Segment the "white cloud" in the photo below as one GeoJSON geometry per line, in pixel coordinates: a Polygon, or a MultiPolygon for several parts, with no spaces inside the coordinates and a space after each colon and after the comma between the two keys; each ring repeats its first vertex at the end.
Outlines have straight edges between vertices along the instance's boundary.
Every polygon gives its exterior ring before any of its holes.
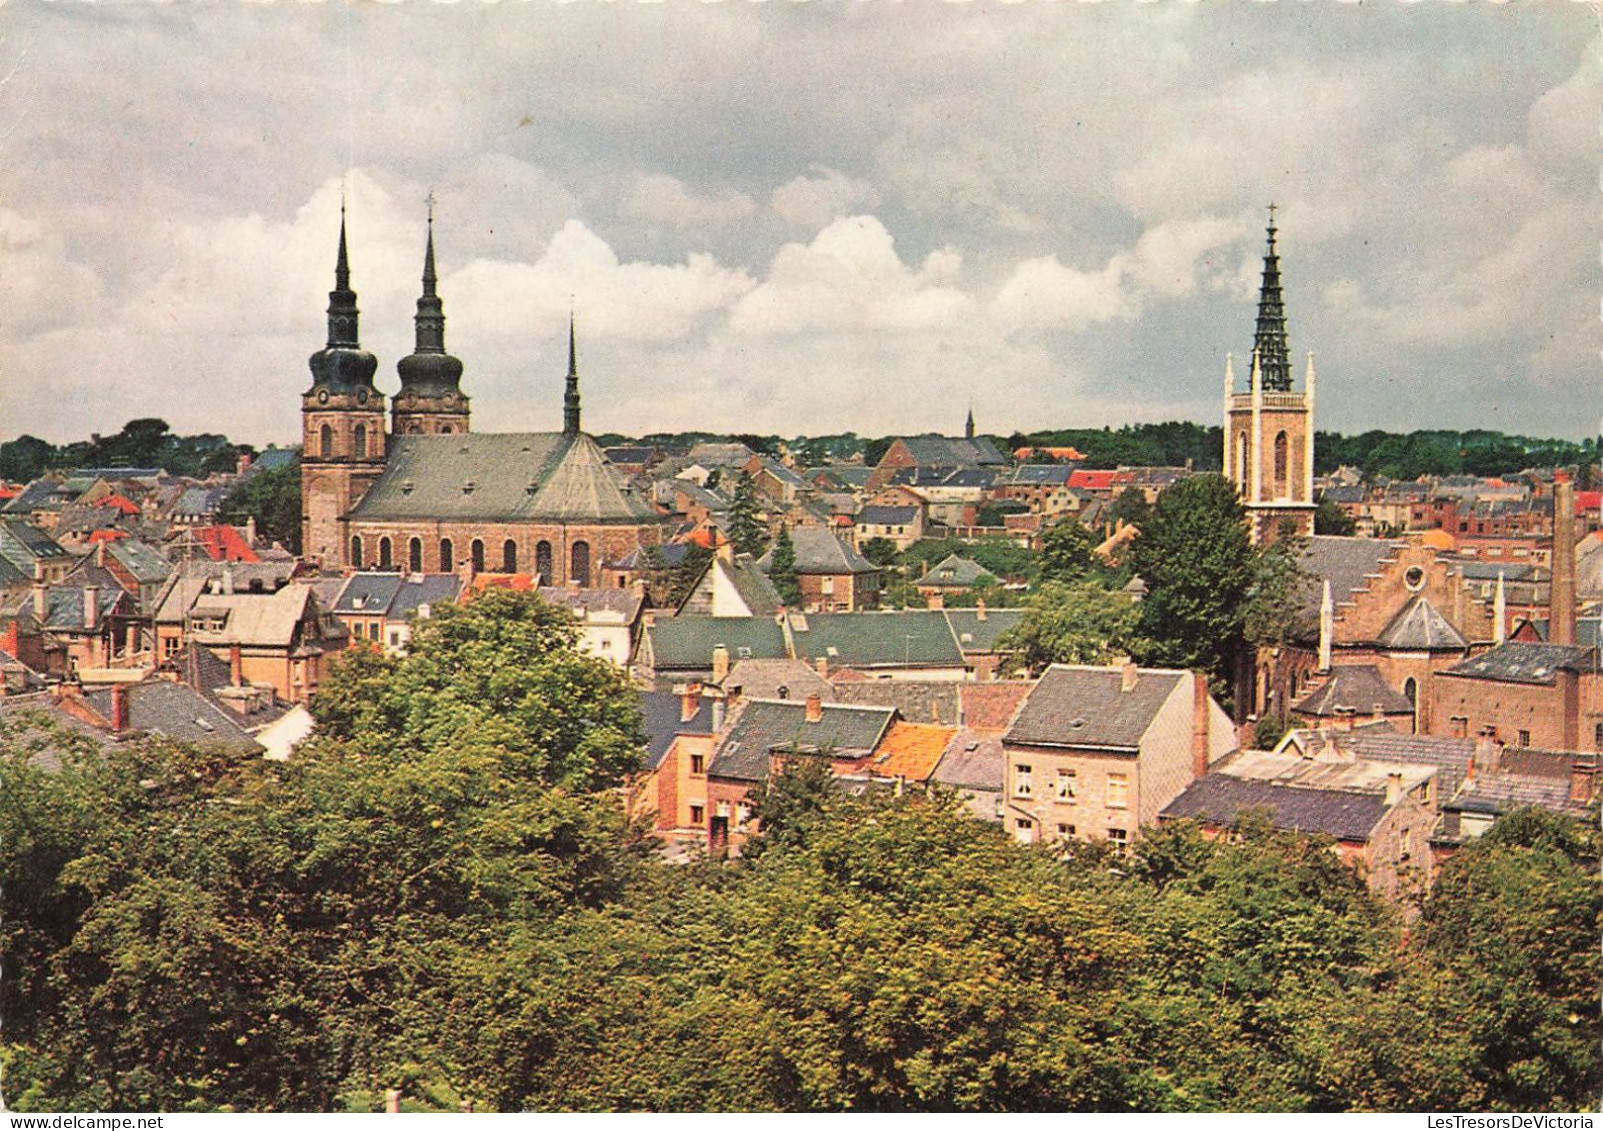
{"type": "Polygon", "coordinates": [[[79,320],[97,318],[96,303],[102,291],[101,280],[93,269],[71,259],[63,236],[44,221],[27,217],[9,208],[0,208],[0,260],[6,265],[0,273],[0,309],[5,310],[5,330],[13,334],[37,333],[79,320]]]}
{"type": "Polygon", "coordinates": [[[756,205],[744,194],[731,190],[707,194],[695,193],[679,179],[662,173],[637,175],[619,209],[624,216],[640,220],[651,226],[691,232],[743,220],[756,211],[756,205]]]}
{"type": "Polygon", "coordinates": [[[738,333],[757,335],[785,335],[843,329],[869,329],[898,332],[936,329],[971,312],[974,300],[952,284],[961,271],[961,258],[951,248],[933,251],[918,268],[908,267],[897,253],[893,238],[876,217],[863,215],[836,220],[820,231],[811,244],[785,244],[775,257],[764,281],[739,302],[730,315],[730,327],[738,333]]]}
{"type": "Polygon", "coordinates": [[[835,169],[816,167],[773,191],[769,206],[787,225],[812,231],[820,230],[833,221],[857,210],[871,210],[879,204],[879,194],[870,183],[849,177],[835,169]]]}

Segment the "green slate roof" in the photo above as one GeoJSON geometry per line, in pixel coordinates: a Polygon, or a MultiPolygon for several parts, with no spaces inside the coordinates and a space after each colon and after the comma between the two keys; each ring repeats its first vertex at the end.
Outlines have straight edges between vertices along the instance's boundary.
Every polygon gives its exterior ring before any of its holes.
{"type": "Polygon", "coordinates": [[[792,618],[792,636],[797,657],[814,663],[824,657],[833,665],[868,667],[880,665],[963,666],[963,655],[949,622],[941,611],[906,611],[829,614],[814,614],[792,618]]]}
{"type": "Polygon", "coordinates": [[[743,659],[777,659],[788,658],[783,629],[770,617],[721,617],[687,616],[660,619],[647,630],[653,666],[658,672],[676,670],[697,671],[711,669],[713,649],[720,644],[726,647],[733,662],[743,659]]]}
{"type": "Polygon", "coordinates": [[[467,434],[453,435],[405,435],[394,437],[384,472],[350,514],[356,520],[542,521],[637,524],[661,521],[647,499],[630,488],[589,435],[570,437],[560,433],[467,434]]]}

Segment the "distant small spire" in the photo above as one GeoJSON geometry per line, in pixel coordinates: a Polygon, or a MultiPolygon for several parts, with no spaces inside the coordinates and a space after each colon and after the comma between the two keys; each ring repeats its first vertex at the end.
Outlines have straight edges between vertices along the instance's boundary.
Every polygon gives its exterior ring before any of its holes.
{"type": "Polygon", "coordinates": [[[350,273],[347,240],[345,203],[342,197],[340,227],[337,256],[335,288],[329,294],[328,319],[328,346],[333,347],[355,347],[359,345],[359,318],[355,292],[350,289],[350,273]]]}
{"type": "Polygon", "coordinates": [[[569,359],[564,400],[564,435],[572,437],[580,433],[580,399],[576,355],[576,343],[575,314],[570,307],[569,359]]]}
{"type": "Polygon", "coordinates": [[[965,426],[965,438],[970,440],[974,439],[976,434],[972,403],[970,403],[965,426]]]}

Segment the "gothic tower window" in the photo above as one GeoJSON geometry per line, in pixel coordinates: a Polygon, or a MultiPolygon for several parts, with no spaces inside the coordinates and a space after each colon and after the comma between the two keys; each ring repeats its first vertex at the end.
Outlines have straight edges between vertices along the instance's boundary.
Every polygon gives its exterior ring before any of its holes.
{"type": "Polygon", "coordinates": [[[320,427],[320,449],[323,458],[328,459],[334,457],[334,447],[333,430],[331,426],[325,423],[320,427]]]}
{"type": "Polygon", "coordinates": [[[391,539],[387,537],[382,537],[379,543],[379,569],[384,570],[389,570],[393,568],[393,552],[391,539]]]}
{"type": "Polygon", "coordinates": [[[363,568],[363,544],[360,536],[352,536],[350,546],[351,564],[354,568],[359,569],[363,568]]]}
{"type": "Polygon", "coordinates": [[[1418,732],[1418,689],[1417,682],[1412,676],[1405,680],[1403,687],[1403,695],[1408,701],[1414,713],[1413,724],[1414,733],[1418,732]]]}
{"type": "Polygon", "coordinates": [[[576,580],[583,586],[589,586],[590,562],[590,548],[587,542],[581,540],[574,543],[571,549],[571,561],[569,575],[570,580],[576,580]]]}
{"type": "Polygon", "coordinates": [[[367,430],[365,425],[358,423],[354,429],[353,456],[358,459],[366,458],[368,454],[367,447],[367,430]]]}
{"type": "Polygon", "coordinates": [[[448,538],[441,539],[439,549],[440,567],[441,572],[450,572],[454,570],[454,554],[452,541],[448,538]]]}
{"type": "Polygon", "coordinates": [[[420,538],[414,537],[409,540],[408,551],[408,568],[415,573],[420,573],[423,569],[423,558],[422,543],[420,538]]]}
{"type": "Polygon", "coordinates": [[[515,540],[507,539],[503,546],[503,561],[502,566],[503,572],[510,574],[517,572],[517,546],[515,540]]]}
{"type": "Polygon", "coordinates": [[[1289,462],[1289,441],[1286,431],[1281,431],[1276,435],[1273,446],[1274,454],[1274,483],[1277,497],[1283,497],[1287,494],[1289,462]]]}
{"type": "Polygon", "coordinates": [[[485,549],[483,541],[475,538],[471,543],[470,550],[472,566],[475,573],[482,573],[485,569],[485,549]]]}
{"type": "Polygon", "coordinates": [[[549,541],[541,540],[536,547],[536,555],[535,568],[541,583],[548,585],[553,584],[554,580],[552,569],[553,561],[552,545],[549,541]]]}
{"type": "Polygon", "coordinates": [[[1244,430],[1238,434],[1236,447],[1237,457],[1237,479],[1240,489],[1244,490],[1248,488],[1249,454],[1248,443],[1248,435],[1244,430]]]}

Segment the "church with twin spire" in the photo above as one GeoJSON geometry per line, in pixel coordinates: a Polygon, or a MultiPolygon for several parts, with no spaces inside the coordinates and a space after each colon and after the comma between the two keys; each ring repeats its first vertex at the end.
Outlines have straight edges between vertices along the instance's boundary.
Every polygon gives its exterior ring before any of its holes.
{"type": "Polygon", "coordinates": [[[334,286],[329,298],[327,344],[309,358],[313,385],[302,395],[302,555],[326,569],[341,568],[449,572],[471,566],[474,572],[529,573],[543,585],[598,585],[604,563],[661,541],[662,520],[650,502],[632,489],[580,426],[580,400],[574,328],[570,321],[562,432],[476,433],[470,429],[469,399],[461,392],[462,362],[445,351],[443,303],[438,293],[431,214],[429,221],[413,353],[396,363],[401,388],[393,395],[386,429],[385,397],[375,386],[378,360],[360,346],[356,293],[352,290],[345,221],[342,213],[334,286]]]}

